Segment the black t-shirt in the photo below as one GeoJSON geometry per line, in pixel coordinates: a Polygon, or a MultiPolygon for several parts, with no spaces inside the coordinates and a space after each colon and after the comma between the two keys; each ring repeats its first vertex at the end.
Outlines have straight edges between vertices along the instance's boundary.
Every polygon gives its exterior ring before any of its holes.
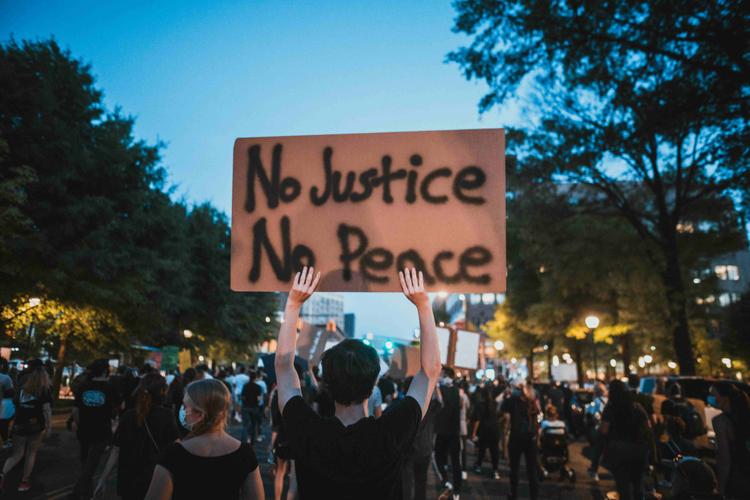
{"type": "Polygon", "coordinates": [[[241,393],[242,404],[243,408],[247,409],[252,408],[260,408],[259,399],[262,394],[261,387],[253,381],[245,383],[241,393]]]}
{"type": "Polygon", "coordinates": [[[89,379],[81,386],[76,396],[75,403],[79,411],[78,435],[79,439],[93,442],[106,441],[112,436],[111,423],[116,392],[108,381],[89,379]]]}
{"type": "Polygon", "coordinates": [[[51,404],[52,400],[51,391],[45,390],[38,396],[27,392],[22,388],[18,394],[17,408],[15,418],[14,431],[20,435],[31,435],[39,433],[45,429],[44,408],[44,404],[51,404]]]}
{"type": "Polygon", "coordinates": [[[633,402],[633,406],[627,411],[616,414],[611,404],[607,404],[602,413],[602,421],[610,423],[608,434],[609,440],[619,440],[638,443],[642,443],[646,442],[648,435],[648,416],[643,407],[639,404],[633,402]]]}
{"type": "Polygon", "coordinates": [[[229,454],[216,457],[203,457],[191,454],[179,443],[173,443],[164,452],[157,463],[170,472],[173,484],[172,500],[193,499],[211,499],[228,500],[239,499],[240,490],[248,475],[258,467],[257,459],[252,449],[248,443],[242,443],[237,450],[229,454]]]}
{"type": "Polygon", "coordinates": [[[501,412],[510,414],[510,437],[522,439],[536,437],[538,425],[537,417],[538,413],[538,408],[536,401],[532,401],[525,398],[515,393],[502,401],[501,412]]]}
{"type": "Polygon", "coordinates": [[[127,410],[121,418],[114,436],[114,445],[119,447],[118,474],[117,490],[119,495],[128,498],[145,497],[153,474],[153,470],[161,453],[179,437],[173,415],[170,409],[156,405],[151,411],[146,420],[148,430],[145,425],[140,428],[137,424],[135,410],[127,410]]]}
{"type": "Polygon", "coordinates": [[[396,390],[396,386],[392,381],[387,378],[381,378],[377,384],[379,389],[380,389],[382,398],[385,403],[386,399],[391,397],[396,390]]]}
{"type": "Polygon", "coordinates": [[[437,435],[460,435],[460,397],[458,388],[454,386],[441,386],[440,389],[444,405],[436,417],[435,431],[437,435]]]}
{"type": "Polygon", "coordinates": [[[403,459],[412,446],[422,415],[421,409],[415,398],[407,397],[394,403],[378,418],[366,417],[349,426],[344,426],[336,417],[326,418],[319,416],[306,404],[301,396],[295,396],[287,402],[283,412],[283,422],[294,454],[301,500],[334,499],[402,499],[401,472],[403,459]]]}

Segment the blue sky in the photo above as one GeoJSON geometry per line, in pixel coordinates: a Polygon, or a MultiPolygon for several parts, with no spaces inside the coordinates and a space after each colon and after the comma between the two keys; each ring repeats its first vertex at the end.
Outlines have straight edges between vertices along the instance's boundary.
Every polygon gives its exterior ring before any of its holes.
{"type": "MultiPolygon", "coordinates": [[[[195,203],[209,201],[229,215],[231,208],[232,145],[236,137],[501,127],[520,122],[520,114],[515,106],[479,115],[476,106],[487,87],[464,79],[456,65],[444,63],[445,54],[465,43],[467,39],[451,32],[454,13],[449,1],[380,2],[344,1],[299,1],[125,2],[0,0],[0,25],[2,40],[54,38],[77,57],[91,64],[110,110],[119,105],[124,113],[136,116],[136,134],[145,141],[164,141],[163,160],[177,195],[195,203]]],[[[358,336],[370,331],[377,335],[410,337],[418,322],[412,305],[397,294],[345,294],[347,312],[355,312],[358,336]]]]}

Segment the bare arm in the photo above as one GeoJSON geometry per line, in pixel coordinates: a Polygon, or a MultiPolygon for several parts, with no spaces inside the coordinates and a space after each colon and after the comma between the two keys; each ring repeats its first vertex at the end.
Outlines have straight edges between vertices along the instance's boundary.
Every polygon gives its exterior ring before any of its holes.
{"type": "Polygon", "coordinates": [[[173,484],[171,476],[168,470],[160,465],[156,465],[148,491],[144,500],[170,500],[173,492],[173,484]]]}
{"type": "Polygon", "coordinates": [[[260,468],[256,467],[246,478],[241,489],[241,500],[260,500],[265,498],[265,494],[263,485],[260,474],[260,468]]]}
{"type": "Polygon", "coordinates": [[[303,303],[311,296],[318,284],[320,277],[319,272],[313,281],[314,268],[304,267],[301,273],[297,273],[288,297],[284,314],[284,321],[281,325],[279,332],[275,360],[275,367],[277,379],[277,388],[279,409],[282,413],[287,402],[293,397],[301,394],[301,387],[299,378],[294,368],[294,359],[297,341],[296,326],[303,303]]]}
{"type": "Polygon", "coordinates": [[[414,377],[407,395],[412,397],[420,404],[423,418],[427,410],[432,394],[441,370],[440,354],[438,344],[435,322],[429,299],[424,287],[424,280],[422,272],[417,273],[416,268],[409,270],[399,271],[399,276],[402,289],[407,298],[416,306],[420,324],[420,360],[421,368],[414,377]]]}

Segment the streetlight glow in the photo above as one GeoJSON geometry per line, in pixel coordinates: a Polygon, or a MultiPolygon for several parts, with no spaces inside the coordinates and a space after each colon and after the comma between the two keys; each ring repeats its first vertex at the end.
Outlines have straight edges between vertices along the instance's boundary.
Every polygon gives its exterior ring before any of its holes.
{"type": "Polygon", "coordinates": [[[721,362],[728,368],[731,368],[732,366],[732,360],[729,358],[722,358],[721,362]]]}
{"type": "Polygon", "coordinates": [[[615,359],[610,359],[610,361],[609,363],[612,368],[615,368],[617,363],[615,359]]]}
{"type": "Polygon", "coordinates": [[[648,355],[643,356],[644,361],[647,363],[651,363],[653,361],[653,357],[652,356],[647,354],[648,355]]]}
{"type": "Polygon", "coordinates": [[[670,369],[676,369],[678,364],[673,361],[669,361],[667,364],[670,369]]]}
{"type": "Polygon", "coordinates": [[[265,317],[265,322],[268,323],[272,322],[271,321],[271,318],[268,316],[265,317]]]}
{"type": "Polygon", "coordinates": [[[585,318],[585,323],[588,328],[593,329],[597,328],[599,326],[600,322],[599,318],[594,315],[590,315],[585,318]]]}
{"type": "Polygon", "coordinates": [[[193,333],[191,330],[187,329],[185,329],[184,331],[183,329],[183,334],[184,338],[189,339],[193,337],[193,333]]]}
{"type": "Polygon", "coordinates": [[[30,307],[35,307],[41,304],[41,299],[36,297],[33,297],[29,299],[29,303],[30,307]]]}
{"type": "Polygon", "coordinates": [[[504,342],[500,340],[498,340],[494,342],[494,346],[497,351],[500,351],[504,349],[504,342]]]}

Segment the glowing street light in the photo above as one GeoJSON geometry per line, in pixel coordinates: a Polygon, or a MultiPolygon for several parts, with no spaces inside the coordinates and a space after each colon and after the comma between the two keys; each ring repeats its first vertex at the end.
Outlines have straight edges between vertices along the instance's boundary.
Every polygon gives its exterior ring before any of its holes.
{"type": "Polygon", "coordinates": [[[494,342],[494,346],[497,351],[500,351],[504,349],[504,342],[500,340],[498,340],[494,342]]]}
{"type": "Polygon", "coordinates": [[[667,364],[667,366],[671,369],[676,369],[678,365],[673,361],[669,361],[667,364]]]}
{"type": "Polygon", "coordinates": [[[600,322],[599,318],[594,315],[590,315],[585,318],[585,323],[587,327],[591,329],[595,329],[599,326],[600,322]]]}
{"type": "Polygon", "coordinates": [[[612,368],[615,368],[617,363],[615,359],[610,359],[609,363],[612,368]]]}
{"type": "Polygon", "coordinates": [[[649,363],[653,362],[653,358],[652,356],[647,354],[648,355],[643,356],[643,358],[646,363],[649,363]]]}
{"type": "Polygon", "coordinates": [[[600,322],[599,318],[595,315],[588,315],[584,321],[590,332],[591,340],[592,357],[594,377],[596,380],[598,371],[597,366],[596,345],[594,335],[594,330],[599,326],[600,322]]]}
{"type": "Polygon", "coordinates": [[[271,321],[271,318],[268,316],[265,317],[265,322],[268,323],[272,322],[271,321]]]}
{"type": "Polygon", "coordinates": [[[31,307],[35,307],[41,304],[41,299],[36,297],[33,297],[29,299],[29,306],[31,307]]]}
{"type": "Polygon", "coordinates": [[[732,365],[732,360],[729,358],[722,358],[721,362],[726,366],[726,367],[731,369],[732,365]]]}
{"type": "Polygon", "coordinates": [[[185,329],[184,331],[183,329],[183,334],[184,338],[188,339],[192,338],[194,334],[193,333],[191,330],[187,329],[185,329]]]}

